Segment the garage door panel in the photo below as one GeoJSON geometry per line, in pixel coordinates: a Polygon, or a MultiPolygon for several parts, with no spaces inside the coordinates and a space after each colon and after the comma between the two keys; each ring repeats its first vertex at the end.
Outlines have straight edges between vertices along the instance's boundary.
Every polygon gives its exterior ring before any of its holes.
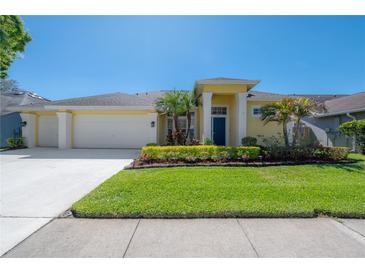
{"type": "Polygon", "coordinates": [[[139,148],[148,143],[149,137],[149,122],[148,115],[76,115],[74,119],[74,147],[79,148],[139,148]]]}
{"type": "Polygon", "coordinates": [[[57,116],[39,116],[38,121],[38,146],[47,147],[57,147],[58,145],[58,121],[57,116]]]}

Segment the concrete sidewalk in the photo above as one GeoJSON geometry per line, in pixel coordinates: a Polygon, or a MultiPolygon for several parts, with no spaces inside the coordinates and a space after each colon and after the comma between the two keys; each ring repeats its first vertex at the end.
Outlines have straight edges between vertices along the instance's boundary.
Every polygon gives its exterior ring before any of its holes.
{"type": "Polygon", "coordinates": [[[85,219],[65,218],[54,220],[24,241],[8,252],[4,257],[365,257],[365,220],[356,220],[352,219],[338,220],[327,218],[303,219],[140,219],[85,219]]]}

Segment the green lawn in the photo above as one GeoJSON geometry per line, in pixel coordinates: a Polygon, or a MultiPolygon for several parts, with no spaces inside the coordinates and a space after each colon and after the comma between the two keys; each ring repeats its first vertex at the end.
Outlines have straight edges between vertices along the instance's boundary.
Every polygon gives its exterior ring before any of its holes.
{"type": "Polygon", "coordinates": [[[365,156],[353,155],[349,156],[360,161],[353,164],[319,164],[295,166],[258,167],[217,167],[163,168],[120,171],[82,199],[74,204],[72,208],[75,215],[81,217],[234,217],[238,216],[245,217],[310,217],[322,214],[340,217],[365,217],[365,156]]]}

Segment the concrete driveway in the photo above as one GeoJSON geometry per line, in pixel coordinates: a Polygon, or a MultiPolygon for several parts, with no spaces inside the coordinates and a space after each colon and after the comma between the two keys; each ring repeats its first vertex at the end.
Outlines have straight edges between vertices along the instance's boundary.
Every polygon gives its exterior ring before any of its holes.
{"type": "Polygon", "coordinates": [[[138,150],[118,149],[82,149],[60,150],[53,148],[34,148],[0,152],[1,167],[1,192],[0,230],[1,240],[0,254],[4,253],[66,210],[76,201],[92,190],[106,179],[110,177],[132,161],[138,154],[138,150]]]}

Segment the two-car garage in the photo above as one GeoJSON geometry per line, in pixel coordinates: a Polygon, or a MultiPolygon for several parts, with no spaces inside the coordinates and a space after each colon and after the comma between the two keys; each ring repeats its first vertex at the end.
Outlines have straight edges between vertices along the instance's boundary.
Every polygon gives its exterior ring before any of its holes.
{"type": "MultiPolygon", "coordinates": [[[[151,126],[152,119],[148,112],[144,114],[121,115],[115,114],[72,114],[71,131],[70,129],[72,148],[140,148],[150,142],[156,142],[156,134],[155,121],[151,126]]],[[[59,124],[57,115],[38,115],[38,146],[45,147],[58,147],[59,124]]]]}
{"type": "Polygon", "coordinates": [[[140,148],[144,146],[148,143],[158,143],[158,127],[159,129],[158,116],[155,107],[155,101],[163,95],[163,92],[130,94],[118,92],[112,93],[47,102],[43,104],[27,105],[15,108],[13,109],[21,112],[22,122],[23,122],[22,133],[26,145],[29,147],[39,146],[44,147],[57,147],[61,149],[78,148],[140,148]]]}

